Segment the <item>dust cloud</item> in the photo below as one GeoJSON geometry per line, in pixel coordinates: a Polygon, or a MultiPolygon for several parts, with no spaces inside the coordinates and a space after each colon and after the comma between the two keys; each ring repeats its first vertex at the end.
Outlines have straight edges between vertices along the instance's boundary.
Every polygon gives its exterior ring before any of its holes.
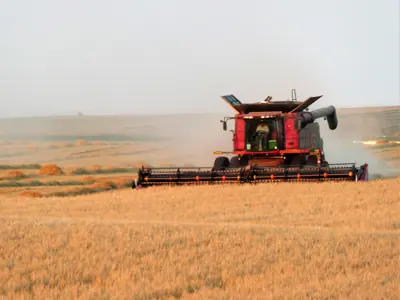
{"type": "Polygon", "coordinates": [[[373,124],[376,126],[369,126],[370,118],[359,115],[350,115],[342,114],[338,109],[338,119],[339,123],[337,129],[333,131],[329,129],[327,122],[323,120],[319,120],[321,135],[324,140],[324,150],[326,154],[326,159],[330,164],[341,163],[354,163],[358,166],[365,163],[369,164],[369,169],[370,179],[385,177],[393,177],[400,176],[400,170],[389,165],[385,160],[378,157],[371,152],[368,147],[360,143],[354,143],[366,138],[373,138],[381,135],[387,126],[382,118],[380,124],[373,124]]]}
{"type": "MultiPolygon", "coordinates": [[[[168,120],[165,123],[168,128],[168,135],[171,139],[165,146],[174,157],[170,160],[175,164],[182,164],[199,166],[204,167],[212,167],[216,155],[213,154],[214,151],[232,151],[232,133],[228,131],[223,131],[220,120],[224,117],[223,115],[205,114],[197,115],[183,116],[168,120]]],[[[228,130],[233,129],[233,121],[228,126],[228,130]]]]}

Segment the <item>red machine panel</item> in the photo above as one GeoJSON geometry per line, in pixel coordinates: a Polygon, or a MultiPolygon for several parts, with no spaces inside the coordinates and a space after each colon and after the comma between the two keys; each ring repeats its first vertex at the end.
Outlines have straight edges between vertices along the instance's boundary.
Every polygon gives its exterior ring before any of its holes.
{"type": "Polygon", "coordinates": [[[296,116],[295,114],[291,115],[288,115],[284,122],[285,122],[284,126],[285,130],[285,148],[288,149],[299,149],[299,133],[295,126],[296,116]]]}
{"type": "Polygon", "coordinates": [[[246,120],[237,118],[236,120],[235,118],[235,126],[234,145],[234,150],[237,151],[243,151],[245,148],[245,121],[246,120]]]}

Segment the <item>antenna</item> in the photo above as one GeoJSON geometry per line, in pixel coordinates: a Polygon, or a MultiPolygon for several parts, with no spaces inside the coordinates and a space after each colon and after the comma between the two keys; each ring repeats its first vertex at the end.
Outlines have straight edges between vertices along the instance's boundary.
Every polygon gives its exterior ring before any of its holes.
{"type": "Polygon", "coordinates": [[[296,90],[294,89],[291,90],[292,96],[292,101],[297,101],[297,99],[296,90]]]}

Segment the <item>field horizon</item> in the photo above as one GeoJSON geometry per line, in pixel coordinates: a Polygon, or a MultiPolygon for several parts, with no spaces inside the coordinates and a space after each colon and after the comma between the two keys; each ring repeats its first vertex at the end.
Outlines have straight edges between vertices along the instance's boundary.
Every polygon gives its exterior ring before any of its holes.
{"type": "MultiPolygon", "coordinates": [[[[71,113],[44,115],[21,116],[7,117],[0,117],[0,121],[2,120],[21,119],[44,118],[53,118],[76,117],[140,117],[153,118],[151,117],[168,116],[195,115],[228,115],[233,113],[226,111],[224,112],[220,111],[214,112],[187,112],[161,113],[156,114],[154,113],[138,113],[136,114],[132,112],[128,113],[111,113],[107,114],[93,113],[86,113],[83,111],[76,113],[71,113]]],[[[357,114],[369,112],[371,113],[375,113],[383,111],[400,110],[400,105],[376,105],[364,106],[334,106],[339,114],[357,114]]]]}

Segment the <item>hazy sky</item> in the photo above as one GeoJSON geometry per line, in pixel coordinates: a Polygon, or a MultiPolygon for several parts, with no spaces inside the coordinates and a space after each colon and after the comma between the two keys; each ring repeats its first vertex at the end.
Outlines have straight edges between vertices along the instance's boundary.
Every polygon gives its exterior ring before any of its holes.
{"type": "Polygon", "coordinates": [[[274,100],[287,100],[291,89],[296,87],[298,99],[313,95],[323,95],[320,105],[352,106],[371,105],[399,105],[399,50],[399,0],[337,0],[333,1],[309,0],[220,1],[148,0],[137,1],[119,0],[109,1],[91,0],[38,0],[34,1],[2,0],[0,8],[0,85],[1,117],[76,113],[80,111],[87,114],[132,113],[232,112],[219,96],[233,93],[244,102],[263,100],[267,95],[272,95],[274,100]]]}

